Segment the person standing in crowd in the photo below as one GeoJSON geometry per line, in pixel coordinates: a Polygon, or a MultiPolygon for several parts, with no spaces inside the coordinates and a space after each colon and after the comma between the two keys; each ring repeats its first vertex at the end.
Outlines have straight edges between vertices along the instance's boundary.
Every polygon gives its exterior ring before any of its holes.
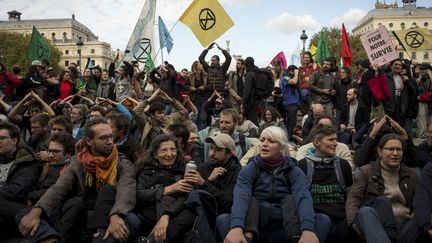
{"type": "Polygon", "coordinates": [[[97,91],[96,93],[97,97],[106,98],[108,98],[112,100],[115,100],[115,80],[114,78],[109,76],[109,71],[104,69],[101,73],[100,81],[98,85],[97,91]]]}
{"type": "Polygon", "coordinates": [[[332,62],[330,58],[325,58],[323,62],[322,69],[313,73],[310,77],[309,81],[310,97],[312,103],[321,103],[324,107],[325,113],[332,115],[333,113],[333,106],[332,99],[336,93],[335,86],[336,80],[335,75],[331,73],[332,67],[332,62]]]}
{"type": "Polygon", "coordinates": [[[228,85],[229,99],[232,105],[235,109],[240,110],[241,101],[244,93],[245,79],[246,75],[246,68],[245,61],[242,59],[238,59],[236,62],[236,71],[233,71],[228,74],[228,85]]]}
{"type": "Polygon", "coordinates": [[[58,94],[58,99],[64,100],[66,98],[76,93],[76,85],[71,78],[70,73],[69,71],[62,71],[59,78],[60,82],[58,86],[57,92],[58,94]]]}
{"type": "MultiPolygon", "coordinates": [[[[169,97],[173,97],[171,98],[176,99],[175,93],[176,81],[176,74],[175,70],[170,69],[168,66],[162,65],[155,69],[150,73],[150,75],[151,79],[155,81],[158,85],[160,90],[164,91],[168,96],[169,97]]],[[[157,100],[165,104],[165,109],[164,114],[167,115],[171,113],[172,107],[170,103],[164,100],[157,100]]]]}
{"type": "Polygon", "coordinates": [[[352,88],[354,87],[354,83],[352,79],[351,78],[351,72],[350,68],[346,67],[342,67],[344,68],[341,68],[339,73],[340,77],[336,82],[334,87],[336,91],[335,97],[334,97],[336,112],[336,118],[339,119],[342,111],[344,107],[347,102],[347,91],[352,88]]]}
{"type": "Polygon", "coordinates": [[[131,212],[135,205],[136,192],[135,169],[131,162],[121,155],[113,142],[114,135],[111,128],[104,119],[95,119],[87,123],[84,129],[83,136],[76,156],[73,156],[69,165],[57,181],[41,198],[33,208],[21,211],[17,216],[17,220],[21,234],[36,242],[51,239],[64,240],[55,227],[49,224],[49,220],[54,214],[60,202],[72,197],[81,197],[74,206],[82,208],[75,215],[69,215],[68,222],[72,225],[82,219],[85,223],[78,225],[79,232],[91,231],[96,242],[102,242],[106,240],[110,242],[123,242],[134,238],[138,232],[140,223],[138,217],[131,212]],[[87,216],[82,218],[81,213],[87,216]]]}
{"type": "Polygon", "coordinates": [[[245,58],[246,72],[244,91],[242,101],[241,109],[244,115],[245,114],[247,119],[253,122],[254,124],[259,125],[257,110],[257,106],[261,106],[262,102],[256,98],[254,90],[257,80],[257,74],[259,71],[258,67],[254,63],[254,58],[250,57],[245,58]]]}
{"type": "Polygon", "coordinates": [[[309,51],[307,51],[303,53],[302,58],[302,66],[300,67],[299,74],[300,82],[299,86],[301,98],[300,109],[303,115],[305,115],[309,113],[311,105],[309,94],[310,94],[309,87],[309,80],[311,75],[316,71],[320,69],[319,65],[315,64],[312,55],[309,51]]]}
{"type": "Polygon", "coordinates": [[[418,136],[416,137],[423,138],[426,136],[427,130],[430,125],[432,125],[432,114],[429,113],[432,109],[432,66],[429,64],[423,64],[419,65],[419,76],[416,81],[417,81],[419,92],[418,101],[419,99],[419,108],[417,118],[417,122],[418,136]]]}
{"type": "Polygon", "coordinates": [[[388,87],[390,92],[390,98],[386,101],[383,102],[384,112],[394,120],[402,126],[404,126],[405,122],[405,115],[408,108],[408,99],[409,99],[406,86],[403,78],[400,72],[402,68],[402,62],[399,58],[391,62],[390,65],[391,71],[386,74],[387,82],[388,87]]]}
{"type": "Polygon", "coordinates": [[[9,72],[4,64],[0,62],[0,97],[2,94],[10,99],[15,89],[22,84],[22,80],[18,79],[12,72],[9,72]]]}
{"type": "Polygon", "coordinates": [[[206,95],[211,87],[208,83],[208,76],[201,63],[198,61],[194,61],[191,67],[191,71],[188,79],[190,88],[189,89],[191,96],[191,101],[198,106],[198,114],[196,118],[197,127],[200,130],[205,128],[204,122],[205,118],[204,105],[206,99],[206,95]]]}
{"type": "Polygon", "coordinates": [[[298,91],[299,72],[298,68],[294,65],[290,65],[284,72],[281,78],[281,84],[283,103],[284,113],[286,128],[289,140],[292,141],[293,131],[294,128],[297,123],[297,116],[298,106],[300,103],[300,95],[298,91]]]}
{"type": "Polygon", "coordinates": [[[401,138],[395,134],[391,133],[383,136],[378,143],[378,149],[379,159],[376,161],[362,167],[351,189],[346,202],[346,215],[348,223],[360,237],[366,239],[367,242],[395,242],[393,241],[408,243],[415,242],[418,235],[418,228],[414,220],[412,212],[413,201],[417,183],[417,176],[415,171],[401,164],[404,152],[401,138]]]}
{"type": "Polygon", "coordinates": [[[214,89],[220,93],[223,93],[225,85],[225,77],[229,67],[231,63],[232,58],[230,54],[225,50],[220,47],[217,43],[213,42],[207,48],[203,50],[199,57],[199,61],[202,65],[204,70],[208,73],[208,83],[212,88],[211,93],[214,89]],[[209,50],[216,46],[222,53],[225,57],[225,61],[221,66],[220,61],[220,57],[217,55],[213,55],[211,58],[210,64],[209,66],[205,60],[205,58],[209,50]]]}

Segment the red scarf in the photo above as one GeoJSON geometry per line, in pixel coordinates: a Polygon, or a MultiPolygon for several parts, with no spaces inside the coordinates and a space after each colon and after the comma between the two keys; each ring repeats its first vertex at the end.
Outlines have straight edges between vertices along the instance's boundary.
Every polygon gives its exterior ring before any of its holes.
{"type": "Polygon", "coordinates": [[[258,162],[261,164],[264,169],[269,170],[271,171],[280,166],[281,166],[284,161],[284,156],[281,154],[278,158],[274,159],[264,159],[259,156],[258,158],[259,158],[258,162]]]}

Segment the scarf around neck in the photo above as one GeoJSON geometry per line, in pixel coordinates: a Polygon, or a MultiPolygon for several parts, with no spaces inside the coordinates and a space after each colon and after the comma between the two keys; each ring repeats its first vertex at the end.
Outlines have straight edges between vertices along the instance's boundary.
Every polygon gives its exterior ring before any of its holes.
{"type": "MultiPolygon", "coordinates": [[[[116,186],[117,174],[118,152],[117,147],[113,146],[111,154],[107,157],[99,156],[95,156],[92,154],[89,146],[85,146],[82,150],[78,152],[77,158],[79,163],[84,167],[87,172],[91,173],[95,173],[96,177],[96,185],[97,189],[101,189],[104,184],[108,184],[112,186],[116,186]]],[[[93,184],[90,176],[86,175],[85,182],[87,186],[91,186],[93,184]]]]}
{"type": "Polygon", "coordinates": [[[337,156],[327,157],[323,157],[323,156],[316,153],[316,149],[313,147],[312,147],[306,150],[306,157],[313,161],[315,163],[321,163],[328,164],[332,162],[336,157],[337,156]]]}
{"type": "Polygon", "coordinates": [[[284,156],[281,154],[278,158],[274,159],[264,159],[260,157],[262,156],[258,156],[258,162],[264,169],[272,171],[273,170],[281,166],[284,161],[284,156]]]}

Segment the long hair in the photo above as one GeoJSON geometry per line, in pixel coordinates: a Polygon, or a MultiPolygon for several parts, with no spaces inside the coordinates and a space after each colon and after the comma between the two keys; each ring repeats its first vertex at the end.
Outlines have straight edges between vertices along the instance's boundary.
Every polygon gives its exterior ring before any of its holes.
{"type": "Polygon", "coordinates": [[[171,141],[174,142],[177,150],[177,156],[175,161],[174,164],[178,165],[182,165],[186,164],[186,160],[180,146],[177,138],[171,135],[163,134],[159,136],[153,141],[148,149],[144,154],[141,159],[136,162],[136,170],[138,173],[147,165],[155,164],[154,163],[157,159],[156,160],[155,155],[163,142],[171,141]]]}

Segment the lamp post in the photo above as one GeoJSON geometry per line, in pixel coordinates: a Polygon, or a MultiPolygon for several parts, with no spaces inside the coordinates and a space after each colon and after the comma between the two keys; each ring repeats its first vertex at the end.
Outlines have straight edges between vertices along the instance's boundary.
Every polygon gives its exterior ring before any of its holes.
{"type": "Polygon", "coordinates": [[[305,30],[302,30],[302,35],[301,33],[300,40],[302,41],[303,45],[303,54],[305,51],[305,43],[308,38],[308,37],[305,32],[305,30]]]}
{"type": "Polygon", "coordinates": [[[79,37],[78,41],[76,43],[78,49],[79,61],[80,73],[81,71],[81,53],[82,47],[84,44],[82,40],[82,37],[79,37]]]}

